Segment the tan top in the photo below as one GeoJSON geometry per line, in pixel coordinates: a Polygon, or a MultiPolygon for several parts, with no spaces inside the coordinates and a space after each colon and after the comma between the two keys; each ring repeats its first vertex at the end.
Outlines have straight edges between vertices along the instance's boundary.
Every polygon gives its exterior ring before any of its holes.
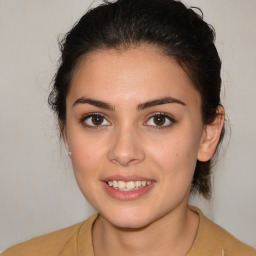
{"type": "MultiPolygon", "coordinates": [[[[85,221],[64,229],[59,230],[42,236],[37,237],[9,248],[0,255],[3,256],[76,256],[94,256],[92,242],[92,226],[98,215],[97,213],[85,221]]],[[[206,218],[198,208],[190,206],[191,209],[199,214],[200,220],[198,229],[195,240],[187,256],[256,256],[256,249],[252,248],[238,240],[222,228],[206,218]]]]}

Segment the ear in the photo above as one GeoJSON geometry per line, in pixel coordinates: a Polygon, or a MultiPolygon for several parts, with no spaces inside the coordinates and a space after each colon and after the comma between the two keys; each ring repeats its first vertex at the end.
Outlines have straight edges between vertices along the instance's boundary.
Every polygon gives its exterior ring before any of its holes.
{"type": "Polygon", "coordinates": [[[222,129],[224,124],[225,114],[224,108],[222,106],[218,106],[217,110],[216,111],[217,114],[215,120],[210,124],[206,124],[204,127],[203,133],[198,153],[197,159],[200,161],[205,162],[209,160],[210,160],[214,153],[219,141],[222,129]]]}
{"type": "Polygon", "coordinates": [[[61,120],[57,121],[59,122],[59,126],[61,131],[61,135],[63,139],[64,144],[67,151],[69,152],[69,147],[68,143],[67,134],[66,127],[63,121],[61,120]]]}

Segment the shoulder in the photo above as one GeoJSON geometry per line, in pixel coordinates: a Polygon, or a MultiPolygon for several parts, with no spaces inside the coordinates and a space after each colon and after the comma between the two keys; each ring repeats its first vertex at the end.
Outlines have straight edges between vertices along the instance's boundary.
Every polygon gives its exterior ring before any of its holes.
{"type": "Polygon", "coordinates": [[[2,253],[0,255],[3,256],[14,256],[18,255],[21,256],[26,255],[41,256],[45,255],[49,256],[58,255],[76,255],[75,250],[76,250],[78,235],[82,226],[86,226],[89,228],[93,222],[96,217],[96,214],[84,221],[63,229],[58,230],[41,236],[36,237],[24,242],[15,245],[7,249],[2,253]]]}
{"type": "MultiPolygon", "coordinates": [[[[221,246],[223,251],[223,255],[240,256],[240,255],[247,256],[256,256],[256,250],[236,238],[227,231],[218,225],[214,223],[208,219],[205,220],[204,232],[208,232],[209,234],[209,238],[217,243],[221,246]]],[[[217,247],[217,245],[213,244],[217,247]]]]}
{"type": "Polygon", "coordinates": [[[72,241],[75,237],[82,223],[77,224],[70,227],[59,230],[40,236],[36,237],[24,242],[15,245],[9,248],[2,253],[1,256],[28,255],[38,256],[41,255],[57,255],[68,241],[72,243],[72,241]]]}
{"type": "MultiPolygon", "coordinates": [[[[255,249],[240,241],[224,229],[207,218],[203,214],[198,208],[194,207],[189,207],[194,211],[198,213],[200,217],[200,222],[197,234],[192,249],[194,251],[200,252],[204,255],[210,255],[213,253],[220,256],[224,255],[224,256],[228,255],[233,256],[256,256],[256,249],[255,249]]],[[[195,255],[193,254],[189,254],[190,256],[195,255]]]]}

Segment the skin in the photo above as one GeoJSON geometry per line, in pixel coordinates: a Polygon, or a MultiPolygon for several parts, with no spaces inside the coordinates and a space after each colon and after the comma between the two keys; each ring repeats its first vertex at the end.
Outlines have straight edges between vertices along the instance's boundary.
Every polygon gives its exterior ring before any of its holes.
{"type": "Polygon", "coordinates": [[[204,125],[201,116],[201,99],[185,72],[169,57],[165,57],[157,48],[146,46],[140,46],[121,51],[114,50],[99,50],[89,53],[79,64],[74,75],[66,100],[66,107],[67,113],[63,133],[64,140],[67,150],[72,153],[71,158],[76,179],[79,186],[85,197],[100,214],[95,223],[93,230],[93,242],[95,255],[151,255],[186,255],[191,247],[195,237],[199,221],[198,215],[188,208],[188,200],[191,183],[197,159],[205,162],[212,157],[218,141],[223,123],[224,110],[220,107],[216,110],[220,113],[211,125],[204,125]],[[138,175],[153,181],[154,185],[150,191],[141,197],[134,200],[123,201],[112,197],[105,190],[102,181],[112,175],[119,175],[123,176],[138,175]],[[183,103],[168,103],[149,107],[142,110],[137,109],[137,105],[156,99],[163,98],[168,96],[174,98],[183,103]],[[88,98],[110,103],[114,110],[107,109],[83,102],[80,98],[88,98]],[[85,118],[88,114],[97,112],[105,115],[102,122],[96,129],[92,122],[92,118],[85,118]],[[164,125],[159,127],[151,116],[160,112],[169,115],[175,122],[163,117],[164,125]]]}

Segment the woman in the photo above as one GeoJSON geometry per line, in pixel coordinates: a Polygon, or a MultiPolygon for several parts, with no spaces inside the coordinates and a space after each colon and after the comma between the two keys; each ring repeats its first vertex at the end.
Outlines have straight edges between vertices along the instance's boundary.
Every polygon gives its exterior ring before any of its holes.
{"type": "Polygon", "coordinates": [[[61,132],[68,154],[71,159],[77,183],[85,197],[98,212],[86,221],[56,232],[30,240],[5,251],[2,255],[105,255],[190,255],[256,255],[255,250],[239,241],[227,232],[206,218],[199,209],[188,205],[189,193],[199,193],[209,199],[211,193],[210,172],[212,158],[224,134],[224,110],[220,102],[221,79],[220,74],[221,63],[214,44],[214,31],[191,9],[187,9],[182,3],[170,0],[120,0],[113,3],[106,3],[86,13],[67,35],[63,42],[61,63],[48,101],[58,117],[61,132]]]}

